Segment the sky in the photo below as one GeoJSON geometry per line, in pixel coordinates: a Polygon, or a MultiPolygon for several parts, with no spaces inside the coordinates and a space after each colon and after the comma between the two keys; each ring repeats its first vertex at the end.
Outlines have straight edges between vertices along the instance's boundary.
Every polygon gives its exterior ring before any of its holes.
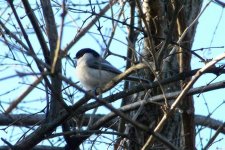
{"type": "MultiPolygon", "coordinates": [[[[195,50],[195,49],[211,47],[218,47],[225,46],[225,17],[224,8],[211,2],[209,6],[200,18],[195,37],[192,49],[195,50]]],[[[204,93],[200,95],[194,95],[195,109],[195,113],[201,115],[208,115],[221,121],[225,121],[224,113],[225,107],[224,105],[220,106],[225,101],[224,97],[225,89],[219,89],[221,90],[212,91],[204,93]]],[[[209,48],[211,49],[206,49],[202,51],[198,51],[198,54],[204,58],[211,59],[225,52],[225,48],[209,48]]],[[[212,81],[215,77],[215,83],[225,79],[225,75],[222,75],[217,78],[216,77],[217,76],[212,74],[208,74],[203,76],[195,83],[194,87],[205,85],[212,81]]],[[[199,140],[199,136],[197,136],[196,141],[196,146],[199,150],[202,146],[201,144],[205,145],[208,141],[215,131],[211,130],[204,129],[201,133],[201,141],[199,140]]],[[[225,149],[225,142],[224,135],[221,135],[216,138],[216,141],[209,149],[225,149]]],[[[193,69],[199,68],[204,66],[204,64],[200,62],[197,58],[193,56],[191,65],[193,69]]],[[[219,65],[225,64],[225,62],[224,60],[219,63],[219,65]]],[[[204,1],[204,6],[207,2],[209,1],[204,1]]]]}
{"type": "MultiPolygon", "coordinates": [[[[218,47],[225,46],[225,17],[224,8],[214,3],[211,3],[199,19],[198,28],[197,26],[196,34],[193,45],[192,50],[203,48],[214,47],[218,47]]],[[[195,109],[195,113],[201,115],[208,115],[212,113],[212,117],[222,121],[225,121],[224,113],[225,105],[219,106],[225,101],[224,97],[225,89],[220,90],[207,92],[208,93],[203,93],[199,96],[194,95],[195,109]]],[[[4,92],[11,91],[8,97],[0,98],[2,102],[1,104],[5,105],[9,101],[14,100],[19,93],[28,87],[23,85],[32,82],[35,78],[30,78],[22,78],[24,79],[13,78],[9,80],[3,81],[0,82],[0,86],[4,88],[0,94],[0,95],[4,95],[4,92]],[[15,83],[19,83],[16,87],[15,83]],[[14,88],[14,90],[10,89],[14,88]]],[[[74,58],[76,52],[80,49],[86,47],[94,48],[96,51],[101,52],[102,47],[99,46],[103,43],[98,44],[96,40],[101,39],[99,35],[95,34],[89,34],[84,37],[70,50],[69,55],[74,58]]],[[[27,107],[26,102],[33,99],[33,101],[29,107],[32,107],[34,111],[38,111],[46,105],[46,103],[42,96],[43,93],[40,88],[39,92],[37,89],[35,92],[31,93],[32,97],[28,97],[22,105],[24,105],[24,109],[23,111],[25,114],[27,107]],[[37,109],[37,103],[40,106],[37,109]]],[[[124,56],[126,55],[126,36],[122,37],[118,34],[114,37],[119,38],[124,42],[117,41],[113,41],[113,42],[110,48],[112,51],[124,56]]],[[[27,71],[25,66],[14,64],[14,66],[2,66],[0,78],[16,74],[16,71],[27,71]]],[[[62,47],[65,47],[66,45],[71,39],[75,34],[75,32],[71,32],[76,25],[76,21],[73,20],[74,18],[73,14],[68,14],[67,21],[73,21],[73,26],[66,28],[64,33],[62,47]]],[[[198,54],[204,58],[210,59],[215,57],[225,52],[225,48],[212,48],[208,49],[205,49],[201,51],[197,51],[198,54]]],[[[215,132],[213,131],[205,129],[201,132],[201,142],[197,135],[196,141],[196,145],[197,149],[201,148],[201,144],[204,146],[213,134],[215,132]]],[[[196,87],[205,85],[213,80],[216,76],[211,74],[207,74],[200,78],[193,86],[196,87]]],[[[113,56],[111,56],[106,59],[122,70],[125,63],[124,59],[113,56]]],[[[217,142],[209,149],[225,149],[225,142],[224,135],[220,135],[216,140],[217,142]]],[[[193,69],[200,68],[204,66],[203,62],[199,62],[199,59],[194,56],[193,55],[191,65],[193,69]]],[[[74,76],[74,69],[72,65],[68,65],[67,72],[66,76],[70,78],[75,82],[78,80],[74,76]]],[[[224,75],[221,75],[213,81],[217,82],[225,79],[224,75]]],[[[10,135],[0,130],[0,134],[4,138],[10,135]]],[[[3,48],[0,52],[0,56],[5,55],[3,54],[7,53],[3,48]]],[[[6,63],[11,63],[11,60],[4,60],[0,63],[8,64],[6,63]]],[[[124,33],[126,29],[122,29],[118,28],[119,33],[124,33]]],[[[110,112],[105,108],[100,110],[100,112],[110,112]]],[[[203,8],[207,2],[208,4],[208,0],[204,0],[203,8]]],[[[91,31],[95,32],[96,28],[97,27],[93,27],[91,31]]],[[[31,40],[35,39],[35,37],[30,36],[31,40]]],[[[221,61],[220,64],[224,64],[225,61],[221,61]]],[[[109,28],[106,32],[110,32],[109,28]]],[[[23,132],[23,128],[19,130],[23,132]]],[[[87,16],[80,16],[84,18],[87,16]]],[[[104,23],[101,25],[106,26],[104,23]]],[[[27,19],[25,17],[23,21],[27,19]]],[[[60,15],[60,13],[55,15],[60,15]]],[[[37,48],[39,47],[37,43],[37,48]]],[[[44,86],[39,86],[42,88],[44,86]]]]}

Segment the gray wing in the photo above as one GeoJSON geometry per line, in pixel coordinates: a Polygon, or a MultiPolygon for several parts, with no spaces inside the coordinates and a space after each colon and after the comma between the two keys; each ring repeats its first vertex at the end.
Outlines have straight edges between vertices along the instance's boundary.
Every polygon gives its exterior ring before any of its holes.
{"type": "Polygon", "coordinates": [[[99,69],[111,72],[116,74],[120,74],[122,72],[113,66],[107,61],[103,59],[99,59],[101,60],[95,61],[96,60],[90,61],[87,63],[89,67],[97,69],[99,69]]]}
{"type": "MultiPolygon", "coordinates": [[[[108,61],[102,59],[100,60],[92,60],[87,63],[89,67],[97,69],[99,69],[111,72],[117,74],[121,74],[122,72],[110,64],[108,61]]],[[[133,76],[130,76],[126,77],[126,80],[129,80],[139,82],[141,81],[145,83],[152,83],[149,80],[133,76]]]]}

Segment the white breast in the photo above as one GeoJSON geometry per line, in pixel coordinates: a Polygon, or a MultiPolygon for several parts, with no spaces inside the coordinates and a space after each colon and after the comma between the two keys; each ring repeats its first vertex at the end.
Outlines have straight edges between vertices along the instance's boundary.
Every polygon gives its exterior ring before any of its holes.
{"type": "Polygon", "coordinates": [[[76,75],[79,80],[86,90],[95,90],[96,88],[104,86],[107,83],[113,79],[116,75],[117,74],[110,73],[106,71],[101,71],[98,69],[93,69],[87,66],[87,64],[82,61],[79,61],[77,66],[76,69],[76,75]]]}

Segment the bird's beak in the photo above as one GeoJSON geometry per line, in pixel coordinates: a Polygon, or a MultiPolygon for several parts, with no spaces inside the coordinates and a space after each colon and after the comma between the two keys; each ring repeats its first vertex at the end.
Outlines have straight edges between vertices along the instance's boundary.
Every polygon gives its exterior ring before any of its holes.
{"type": "Polygon", "coordinates": [[[74,62],[74,66],[76,69],[77,65],[77,59],[75,58],[73,62],[74,62]]]}
{"type": "Polygon", "coordinates": [[[77,60],[76,57],[72,58],[72,57],[69,56],[71,55],[67,55],[67,59],[68,59],[70,64],[76,68],[77,64],[77,60]]]}

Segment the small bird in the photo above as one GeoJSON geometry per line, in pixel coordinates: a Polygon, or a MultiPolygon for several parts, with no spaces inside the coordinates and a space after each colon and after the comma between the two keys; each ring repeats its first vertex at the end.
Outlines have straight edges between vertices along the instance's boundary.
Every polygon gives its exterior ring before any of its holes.
{"type": "MultiPolygon", "coordinates": [[[[96,88],[102,87],[109,82],[116,76],[122,73],[122,72],[112,65],[107,61],[102,58],[97,52],[90,48],[85,48],[78,51],[75,58],[76,58],[77,62],[76,71],[76,75],[79,80],[86,90],[96,90],[96,88]]],[[[138,78],[134,77],[130,77],[129,75],[128,80],[132,80],[133,78],[136,82],[138,78]]]]}

